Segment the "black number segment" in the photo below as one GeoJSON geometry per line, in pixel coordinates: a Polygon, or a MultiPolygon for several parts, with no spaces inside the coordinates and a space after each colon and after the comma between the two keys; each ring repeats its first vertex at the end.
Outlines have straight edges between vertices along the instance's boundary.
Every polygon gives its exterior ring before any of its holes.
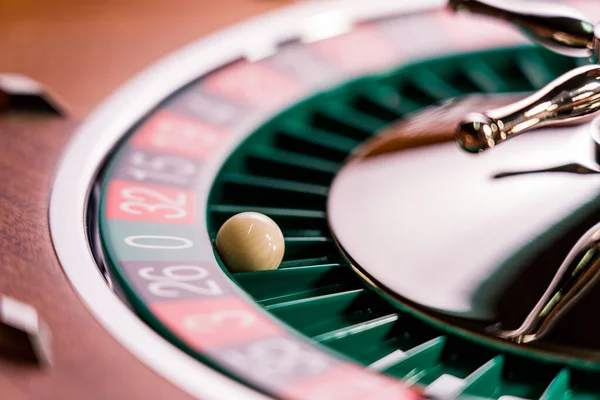
{"type": "Polygon", "coordinates": [[[189,189],[194,187],[200,169],[197,163],[184,157],[160,154],[140,149],[128,149],[125,154],[115,173],[114,177],[123,180],[139,182],[164,186],[170,186],[189,189]]]}

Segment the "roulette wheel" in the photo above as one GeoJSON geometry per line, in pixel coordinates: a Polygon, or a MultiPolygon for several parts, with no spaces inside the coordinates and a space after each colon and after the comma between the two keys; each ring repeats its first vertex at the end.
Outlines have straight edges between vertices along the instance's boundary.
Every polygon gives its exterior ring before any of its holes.
{"type": "Polygon", "coordinates": [[[1,228],[3,232],[0,317],[1,385],[5,398],[63,398],[368,399],[470,398],[489,399],[599,399],[600,355],[597,318],[598,218],[597,179],[600,120],[591,120],[599,106],[598,31],[590,21],[600,20],[600,9],[594,0],[578,0],[565,4],[477,1],[340,1],[295,4],[227,29],[178,50],[132,79],[79,124],[39,116],[45,113],[61,114],[63,107],[40,84],[23,77],[2,74],[0,132],[3,142],[1,228]]]}

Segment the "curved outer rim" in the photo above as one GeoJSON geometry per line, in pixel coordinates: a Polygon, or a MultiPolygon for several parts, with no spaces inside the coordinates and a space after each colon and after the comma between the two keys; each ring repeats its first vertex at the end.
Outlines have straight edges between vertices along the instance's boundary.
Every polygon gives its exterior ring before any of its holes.
{"type": "MultiPolygon", "coordinates": [[[[56,173],[50,200],[49,215],[50,232],[57,256],[68,278],[78,294],[95,317],[126,349],[154,371],[192,396],[208,399],[229,399],[233,398],[260,399],[263,395],[205,366],[181,351],[160,336],[140,320],[107,286],[96,265],[89,247],[85,222],[85,214],[91,185],[105,157],[128,129],[169,94],[202,75],[255,49],[273,45],[298,36],[303,29],[307,19],[321,13],[334,10],[352,22],[367,18],[438,8],[444,4],[444,0],[408,0],[401,2],[382,0],[363,1],[357,0],[322,0],[285,8],[253,19],[189,45],[151,66],[112,95],[77,129],[66,149],[56,173]]],[[[212,178],[226,157],[225,152],[212,167],[212,178]]],[[[253,129],[245,129],[241,136],[247,136],[253,129]]],[[[266,116],[256,123],[266,120],[266,116]]]]}

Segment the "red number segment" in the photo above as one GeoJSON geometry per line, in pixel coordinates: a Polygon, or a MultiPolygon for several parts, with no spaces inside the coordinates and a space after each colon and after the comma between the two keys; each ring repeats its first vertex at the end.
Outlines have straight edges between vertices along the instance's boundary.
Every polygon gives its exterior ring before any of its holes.
{"type": "Polygon", "coordinates": [[[154,185],[140,184],[133,182],[118,180],[113,180],[109,183],[107,199],[107,218],[115,220],[129,220],[145,222],[154,222],[174,224],[194,224],[197,220],[196,203],[195,194],[192,192],[154,185]]]}
{"type": "Polygon", "coordinates": [[[400,55],[392,43],[388,41],[373,28],[368,26],[364,26],[344,34],[328,39],[316,42],[310,45],[319,55],[331,61],[343,69],[354,74],[362,73],[395,65],[399,61],[400,55]]]}
{"type": "Polygon", "coordinates": [[[292,400],[333,400],[337,399],[358,400],[416,400],[421,398],[416,391],[406,387],[398,380],[366,371],[360,367],[352,364],[343,364],[333,370],[293,383],[284,389],[284,398],[292,400]]]}
{"type": "Polygon", "coordinates": [[[151,116],[134,134],[131,143],[136,147],[152,150],[162,153],[174,154],[204,160],[210,158],[228,138],[227,133],[199,120],[187,117],[166,111],[160,111],[151,116]]]}
{"type": "Polygon", "coordinates": [[[205,89],[219,95],[247,104],[261,108],[270,108],[285,104],[301,96],[305,90],[299,82],[267,65],[257,62],[239,61],[211,74],[205,78],[202,84],[205,89]]]}
{"type": "Polygon", "coordinates": [[[256,311],[242,300],[234,297],[226,297],[199,301],[183,301],[153,304],[151,307],[156,316],[167,325],[169,329],[193,347],[204,350],[208,349],[235,345],[241,343],[248,342],[265,337],[279,335],[281,332],[281,328],[256,311]]]}

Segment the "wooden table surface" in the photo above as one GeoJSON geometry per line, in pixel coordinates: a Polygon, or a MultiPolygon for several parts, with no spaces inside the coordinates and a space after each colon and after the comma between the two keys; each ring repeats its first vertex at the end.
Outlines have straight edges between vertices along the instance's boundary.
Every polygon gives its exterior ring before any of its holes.
{"type": "Polygon", "coordinates": [[[23,73],[49,86],[65,100],[76,118],[83,118],[104,98],[143,68],[159,58],[184,45],[209,33],[247,18],[289,3],[284,0],[79,0],[0,0],[0,73],[23,73]]]}
{"type": "Polygon", "coordinates": [[[65,118],[45,115],[0,113],[0,273],[0,294],[31,304],[48,324],[53,334],[52,350],[54,362],[51,368],[41,369],[0,354],[0,399],[188,399],[188,396],[144,365],[120,345],[93,317],[71,286],[60,266],[51,244],[48,223],[48,205],[52,179],[64,147],[76,125],[108,95],[150,63],[178,48],[210,32],[282,5],[285,1],[226,0],[0,0],[0,73],[20,73],[42,82],[61,96],[73,113],[65,118]]]}

